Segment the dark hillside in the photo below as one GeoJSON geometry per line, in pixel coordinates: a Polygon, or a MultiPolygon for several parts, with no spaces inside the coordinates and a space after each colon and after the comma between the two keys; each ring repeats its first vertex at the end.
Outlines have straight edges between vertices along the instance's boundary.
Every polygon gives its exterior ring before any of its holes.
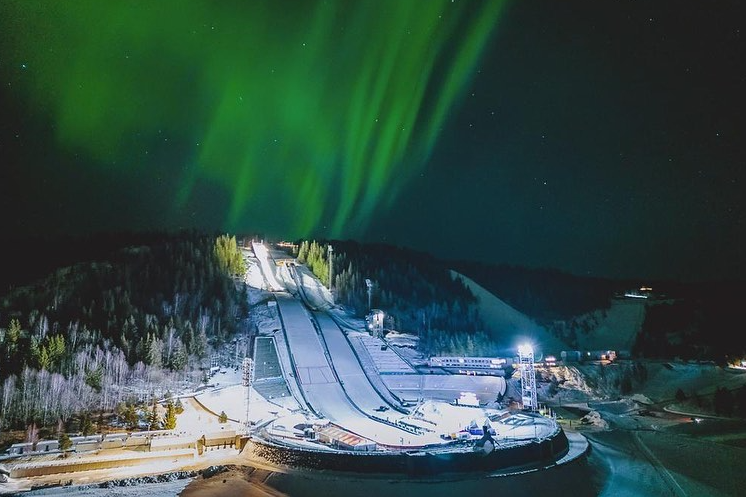
{"type": "Polygon", "coordinates": [[[73,413],[94,409],[111,409],[125,397],[125,391],[134,381],[140,384],[137,395],[162,395],[173,382],[195,377],[213,346],[224,342],[239,329],[248,313],[245,286],[236,283],[222,268],[216,250],[216,239],[209,235],[185,234],[156,237],[143,244],[119,249],[94,262],[81,262],[55,271],[31,285],[16,288],[0,300],[0,377],[3,403],[0,407],[0,422],[11,425],[39,419],[43,424],[58,416],[67,417],[73,413]],[[13,399],[51,388],[61,393],[53,398],[36,397],[43,405],[13,399]]]}
{"type": "MultiPolygon", "coordinates": [[[[365,279],[372,281],[371,307],[383,310],[386,314],[385,328],[416,334],[420,337],[420,347],[424,353],[486,354],[495,347],[484,332],[483,325],[474,306],[475,298],[461,281],[452,277],[449,265],[425,253],[384,244],[363,244],[352,241],[332,241],[334,252],[333,258],[334,290],[337,300],[361,317],[368,312],[368,290],[365,279]]],[[[328,281],[328,242],[299,241],[298,259],[308,265],[325,285],[328,281]]]]}
{"type": "Polygon", "coordinates": [[[566,320],[593,310],[609,308],[612,296],[629,288],[633,283],[606,279],[576,276],[553,269],[532,269],[523,267],[506,265],[493,265],[482,263],[463,261],[458,261],[451,264],[453,268],[469,277],[498,297],[525,314],[541,322],[547,323],[557,320],[566,320]]]}

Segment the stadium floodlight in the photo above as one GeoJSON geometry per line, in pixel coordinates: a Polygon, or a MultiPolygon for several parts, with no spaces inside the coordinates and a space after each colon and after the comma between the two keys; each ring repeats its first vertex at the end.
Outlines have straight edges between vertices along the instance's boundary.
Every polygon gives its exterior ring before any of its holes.
{"type": "Polygon", "coordinates": [[[524,343],[518,346],[518,351],[520,355],[529,355],[533,354],[533,347],[528,343],[524,343]]]}

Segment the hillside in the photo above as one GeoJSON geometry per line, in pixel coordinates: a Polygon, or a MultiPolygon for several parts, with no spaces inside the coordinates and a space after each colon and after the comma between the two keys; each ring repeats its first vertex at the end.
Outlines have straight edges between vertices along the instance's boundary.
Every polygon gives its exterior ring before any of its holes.
{"type": "Polygon", "coordinates": [[[546,326],[557,320],[567,320],[598,309],[608,308],[612,298],[617,292],[640,286],[637,282],[620,281],[586,276],[579,276],[552,269],[540,269],[479,262],[459,261],[450,261],[449,267],[467,276],[515,308],[546,326]]]}
{"type": "Polygon", "coordinates": [[[468,277],[455,271],[450,271],[454,278],[460,279],[476,298],[476,307],[484,325],[494,340],[508,347],[514,346],[525,341],[532,343],[536,349],[545,354],[557,354],[568,347],[565,343],[553,336],[544,328],[491,293],[468,277]]]}
{"type": "Polygon", "coordinates": [[[210,236],[180,233],[148,245],[131,246],[109,254],[105,262],[83,262],[59,269],[31,285],[15,288],[0,299],[0,428],[24,426],[28,421],[47,427],[61,419],[69,424],[76,415],[94,412],[111,413],[123,403],[143,402],[153,395],[159,397],[187,382],[198,383],[203,375],[200,369],[212,352],[212,348],[226,342],[243,327],[248,308],[246,291],[227,274],[217,240],[210,236]]]}
{"type": "Polygon", "coordinates": [[[600,350],[607,349],[619,351],[632,351],[637,335],[642,327],[646,312],[646,304],[645,300],[629,299],[613,299],[610,309],[596,310],[585,314],[574,320],[580,324],[580,333],[576,333],[577,342],[575,347],[579,350],[600,350]]]}

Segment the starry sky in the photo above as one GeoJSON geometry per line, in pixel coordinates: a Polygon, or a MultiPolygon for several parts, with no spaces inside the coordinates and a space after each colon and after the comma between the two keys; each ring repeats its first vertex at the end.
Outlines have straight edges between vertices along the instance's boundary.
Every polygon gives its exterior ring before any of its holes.
{"type": "Polygon", "coordinates": [[[278,238],[320,237],[392,243],[427,251],[439,257],[556,268],[578,274],[610,277],[696,280],[746,277],[746,239],[744,105],[738,103],[746,90],[745,7],[741,1],[703,2],[645,1],[454,0],[196,1],[4,0],[0,5],[0,201],[4,214],[2,235],[53,233],[78,234],[124,230],[198,229],[261,233],[278,238]]]}

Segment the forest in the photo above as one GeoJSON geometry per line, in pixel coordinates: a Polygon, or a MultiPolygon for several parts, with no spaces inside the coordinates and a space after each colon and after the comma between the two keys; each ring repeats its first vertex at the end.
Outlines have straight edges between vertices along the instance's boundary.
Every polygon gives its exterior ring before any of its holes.
{"type": "Polygon", "coordinates": [[[297,259],[306,264],[325,285],[329,282],[329,244],[333,246],[332,260],[333,292],[337,301],[361,318],[369,312],[367,279],[372,283],[370,307],[383,310],[386,316],[384,326],[388,330],[394,330],[416,334],[419,338],[419,350],[427,355],[443,354],[466,355],[494,355],[501,346],[490,339],[474,305],[476,299],[461,281],[452,277],[448,265],[425,253],[383,244],[363,244],[352,241],[326,241],[304,240],[298,242],[297,259]]]}
{"type": "Polygon", "coordinates": [[[615,293],[626,289],[635,287],[635,283],[608,279],[577,276],[554,269],[538,269],[500,264],[496,265],[477,262],[459,261],[452,264],[454,269],[464,274],[518,310],[545,325],[551,324],[554,320],[568,320],[597,309],[608,309],[615,293]]]}
{"type": "Polygon", "coordinates": [[[714,360],[723,365],[731,359],[746,357],[746,336],[740,330],[743,283],[737,282],[720,282],[716,283],[695,283],[658,285],[666,289],[667,298],[648,305],[645,320],[634,347],[633,351],[637,356],[651,358],[672,358],[676,357],[686,360],[714,360]]]}
{"type": "Polygon", "coordinates": [[[147,404],[186,384],[198,384],[211,351],[244,327],[248,311],[245,286],[235,277],[245,271],[235,237],[182,233],[149,237],[141,244],[119,248],[94,262],[80,262],[59,269],[31,284],[15,287],[0,298],[0,429],[68,424],[75,418],[81,427],[91,413],[125,412],[136,405],[147,404]]]}

